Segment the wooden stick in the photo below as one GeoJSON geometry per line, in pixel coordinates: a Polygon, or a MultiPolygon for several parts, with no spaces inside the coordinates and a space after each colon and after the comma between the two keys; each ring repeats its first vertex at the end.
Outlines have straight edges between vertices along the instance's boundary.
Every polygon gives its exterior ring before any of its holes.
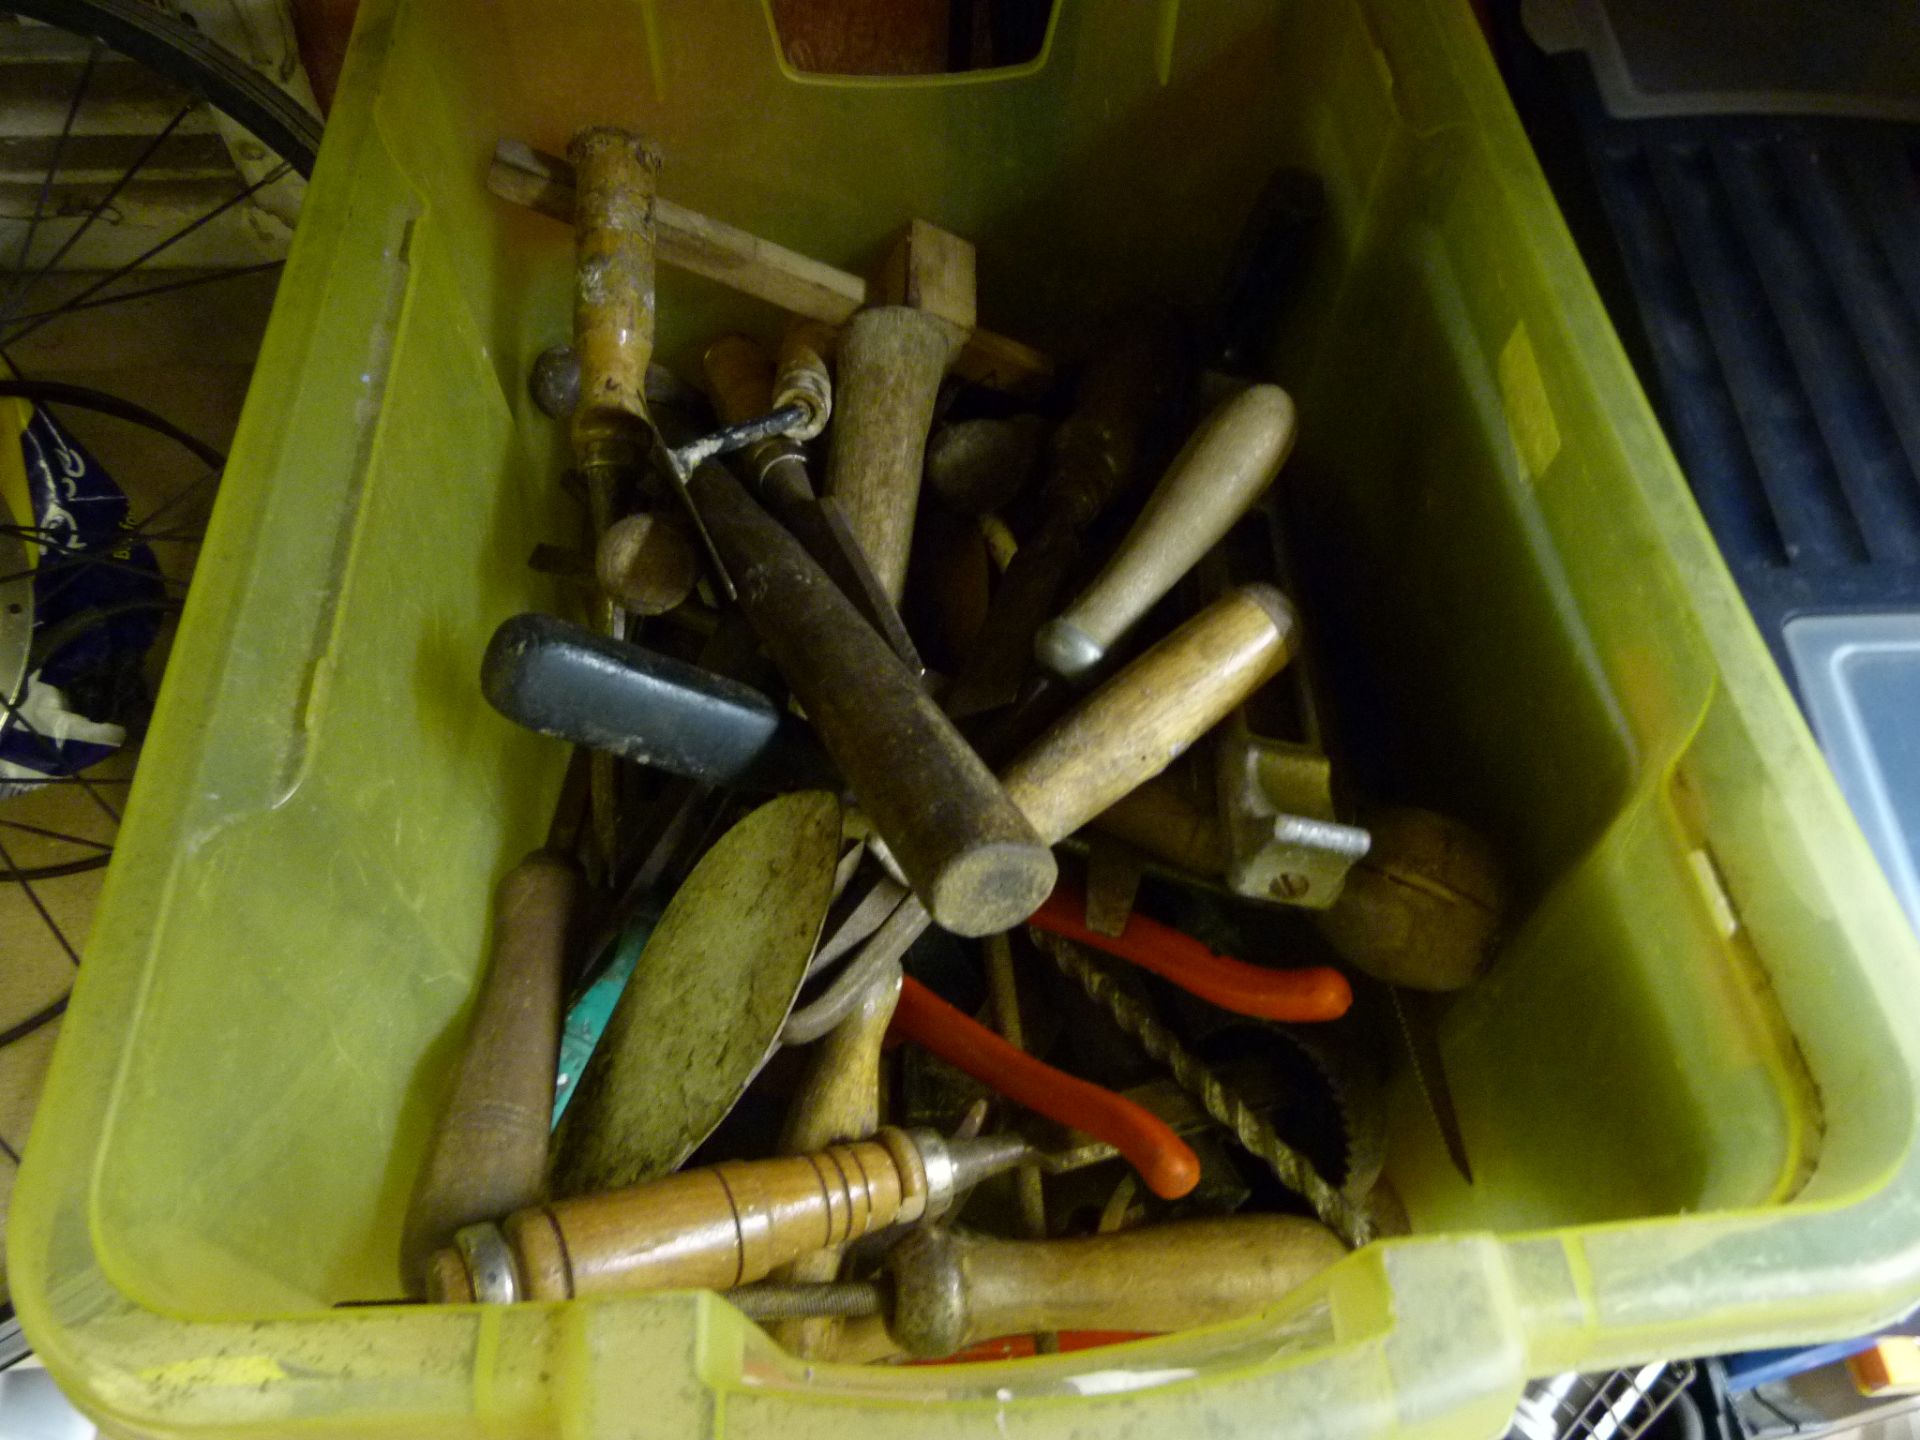
{"type": "Polygon", "coordinates": [[[695,472],[689,486],[718,548],[737,579],[741,605],[914,890],[942,926],[966,936],[993,933],[1020,923],[1046,898],[1056,878],[1053,856],[987,768],[893,652],[789,532],[756,504],[726,468],[708,463],[695,472]]]}
{"type": "MultiPolygon", "coordinates": [[[[879,1128],[882,1048],[902,982],[897,978],[869,987],[852,1013],[816,1047],[800,1089],[793,1100],[779,1146],[783,1154],[802,1155],[871,1135],[879,1128]]],[[[837,1347],[844,1321],[821,1317],[784,1322],[772,1328],[775,1340],[802,1358],[831,1356],[837,1347]]],[[[836,1280],[844,1247],[832,1246],[799,1258],[773,1278],[794,1284],[836,1280]]]]}
{"type": "Polygon", "coordinates": [[[495,898],[491,965],[477,1000],[449,1098],[435,1131],[404,1223],[401,1270],[411,1290],[420,1294],[429,1257],[465,1225],[495,1218],[537,1201],[544,1181],[560,1029],[566,936],[581,883],[576,868],[558,855],[537,850],[501,879],[495,898]]]}
{"type": "Polygon", "coordinates": [[[1134,1332],[1165,1332],[1257,1313],[1344,1257],[1346,1251],[1336,1237],[1316,1222],[1296,1216],[1246,1215],[1184,1221],[1115,1235],[1044,1241],[1011,1241],[968,1236],[933,1227],[910,1234],[887,1258],[896,1296],[890,1327],[894,1339],[912,1354],[930,1358],[949,1355],[980,1339],[1032,1331],[1086,1329],[1134,1332]]]}
{"type": "MultiPolygon", "coordinates": [[[[655,200],[658,259],[671,266],[715,281],[803,317],[838,327],[871,301],[866,280],[664,199],[655,200]]],[[[499,141],[487,176],[487,188],[498,197],[571,225],[575,206],[573,168],[565,161],[514,140],[499,141]]],[[[1042,393],[1051,385],[1055,367],[1048,356],[1016,340],[975,329],[954,362],[954,372],[970,382],[1028,397],[1042,393]]]]}

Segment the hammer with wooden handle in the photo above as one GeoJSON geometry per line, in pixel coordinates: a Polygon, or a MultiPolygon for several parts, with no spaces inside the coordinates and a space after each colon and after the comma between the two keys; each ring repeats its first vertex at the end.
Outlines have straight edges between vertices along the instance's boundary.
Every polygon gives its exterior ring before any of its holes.
{"type": "Polygon", "coordinates": [[[709,462],[693,474],[690,491],[739,586],[739,602],[869,818],[929,911],[944,927],[966,936],[990,933],[1017,925],[1046,898],[1056,874],[1053,856],[990,772],[890,649],[794,537],[760,507],[727,469],[709,462]]]}
{"type": "MultiPolygon", "coordinates": [[[[1006,791],[1047,844],[1058,843],[1155,775],[1288,662],[1297,646],[1297,623],[1291,604],[1273,587],[1255,583],[1228,592],[1115,675],[1035,741],[1001,773],[1006,791]]],[[[806,1043],[825,1033],[856,1001],[862,987],[886,975],[930,922],[918,901],[885,877],[875,881],[876,892],[891,886],[901,899],[824,996],[791,1015],[783,1035],[788,1044],[806,1043]]]]}

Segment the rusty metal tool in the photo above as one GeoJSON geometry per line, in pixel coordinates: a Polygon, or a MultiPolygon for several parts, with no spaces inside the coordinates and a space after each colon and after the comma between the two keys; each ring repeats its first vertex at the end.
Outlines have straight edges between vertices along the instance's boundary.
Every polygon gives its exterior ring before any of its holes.
{"type": "Polygon", "coordinates": [[[758,1280],[776,1265],[895,1223],[937,1218],[973,1185],[1020,1162],[1029,1152],[1024,1141],[1002,1137],[950,1141],[931,1131],[904,1131],[887,1126],[873,1137],[806,1156],[722,1164],[619,1190],[552,1201],[460,1230],[453,1246],[435,1253],[429,1269],[429,1297],[440,1302],[509,1303],[692,1287],[725,1288],[758,1280]]]}
{"type": "Polygon", "coordinates": [[[1029,665],[1035,632],[1051,612],[1080,548],[1080,536],[1096,517],[1137,478],[1142,445],[1169,419],[1181,388],[1178,338],[1167,325],[1149,322],[1101,348],[1080,381],[1074,411],[1052,436],[1047,475],[1040,494],[1041,520],[1008,567],[968,658],[947,697],[948,712],[963,717],[1013,704],[1029,665]]]}
{"type": "Polygon", "coordinates": [[[1282,1140],[1263,1116],[1231,1090],[1143,1005],[1124,992],[1074,942],[1037,932],[1036,941],[1070,978],[1155,1060],[1159,1063],[1255,1156],[1265,1162],[1283,1184],[1305,1198],[1319,1218],[1356,1249],[1372,1238],[1372,1222],[1363,1209],[1325,1180],[1302,1154],[1282,1140]]]}
{"type": "MultiPolygon", "coordinates": [[[[662,198],[656,201],[660,258],[666,265],[705,277],[807,319],[838,326],[885,293],[885,275],[873,283],[662,198]]],[[[496,196],[565,223],[572,223],[576,206],[576,174],[568,160],[537,151],[521,142],[502,138],[497,144],[487,177],[487,188],[496,196]]],[[[1030,397],[1044,394],[1053,381],[1054,367],[1049,357],[1017,340],[976,329],[968,336],[954,363],[955,373],[971,383],[1030,397]]]]}
{"type": "Polygon", "coordinates": [[[1434,996],[1429,992],[1390,986],[1389,997],[1399,1032],[1405,1045],[1414,1078],[1455,1169],[1469,1185],[1475,1183],[1470,1159],[1439,1043],[1438,1018],[1434,1011],[1434,996]]]}
{"type": "Polygon", "coordinates": [[[400,1268],[411,1293],[422,1294],[428,1258],[460,1228],[536,1201],[544,1184],[569,934],[581,894],[581,872],[570,856],[578,811],[573,773],[585,774],[576,762],[544,846],[525,857],[502,878],[495,892],[491,959],[476,1000],[450,1090],[428,1146],[403,1227],[400,1268]]]}
{"type": "MultiPolygon", "coordinates": [[[[743,451],[755,495],[782,521],[906,664],[916,674],[925,669],[890,595],[877,576],[837,502],[816,495],[798,435],[779,435],[764,440],[743,451]]],[[[757,343],[737,334],[713,342],[701,359],[715,410],[729,423],[764,411],[773,403],[775,368],[757,343]]],[[[830,337],[818,334],[818,327],[801,327],[792,330],[782,349],[783,358],[815,356],[824,376],[824,348],[830,337]]]]}
{"type": "Polygon", "coordinates": [[[554,1139],[551,1193],[566,1196],[609,1190],[655,1178],[680,1165],[722,1120],[769,1057],[801,985],[831,898],[841,838],[841,808],[835,796],[822,791],[801,791],[769,801],[737,824],[708,851],[667,905],[586,1069],[554,1139]]]}
{"type": "Polygon", "coordinates": [[[741,580],[740,603],[871,822],[930,913],[944,928],[970,936],[1018,925],[1044,899],[1056,876],[1055,860],[1021,810],[907,669],[795,539],[756,503],[727,469],[708,463],[695,472],[692,491],[716,540],[741,580]]]}
{"type": "MultiPolygon", "coordinates": [[[[1235,705],[1285,666],[1293,651],[1295,624],[1292,607],[1276,589],[1256,584],[1222,597],[1122,670],[1040,737],[1001,773],[1006,790],[1047,843],[1058,843],[1164,768],[1235,705]]],[[[885,876],[874,883],[877,889],[891,888],[900,900],[822,997],[789,1019],[787,1042],[803,1044],[823,1033],[853,1004],[861,989],[886,974],[930,923],[923,907],[885,876]]]]}

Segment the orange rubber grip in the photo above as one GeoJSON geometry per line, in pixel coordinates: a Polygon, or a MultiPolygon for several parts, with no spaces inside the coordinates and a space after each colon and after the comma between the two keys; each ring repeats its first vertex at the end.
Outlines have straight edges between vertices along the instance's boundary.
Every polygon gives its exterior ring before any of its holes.
{"type": "Polygon", "coordinates": [[[1340,972],[1325,965],[1278,971],[1221,955],[1186,934],[1135,911],[1118,938],[1087,928],[1084,895],[1063,881],[1030,919],[1029,925],[1127,960],[1218,1006],[1243,1015],[1282,1022],[1318,1022],[1341,1018],[1352,1005],[1351,986],[1340,972]]]}
{"type": "Polygon", "coordinates": [[[1201,1175],[1199,1158],[1169,1125],[1143,1107],[1114,1092],[1072,1076],[1030,1056],[952,1006],[911,977],[905,977],[891,1029],[1015,1102],[1111,1145],[1133,1165],[1149,1188],[1161,1198],[1176,1199],[1192,1191],[1201,1175]]]}

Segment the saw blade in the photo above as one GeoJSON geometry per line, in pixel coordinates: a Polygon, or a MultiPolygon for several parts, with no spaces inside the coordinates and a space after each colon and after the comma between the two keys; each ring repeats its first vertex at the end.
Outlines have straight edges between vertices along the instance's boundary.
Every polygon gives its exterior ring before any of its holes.
{"type": "Polygon", "coordinates": [[[1390,1001],[1416,1080],[1454,1166],[1470,1186],[1474,1179],[1438,1040],[1437,1021],[1430,993],[1390,986],[1390,1001]]]}

